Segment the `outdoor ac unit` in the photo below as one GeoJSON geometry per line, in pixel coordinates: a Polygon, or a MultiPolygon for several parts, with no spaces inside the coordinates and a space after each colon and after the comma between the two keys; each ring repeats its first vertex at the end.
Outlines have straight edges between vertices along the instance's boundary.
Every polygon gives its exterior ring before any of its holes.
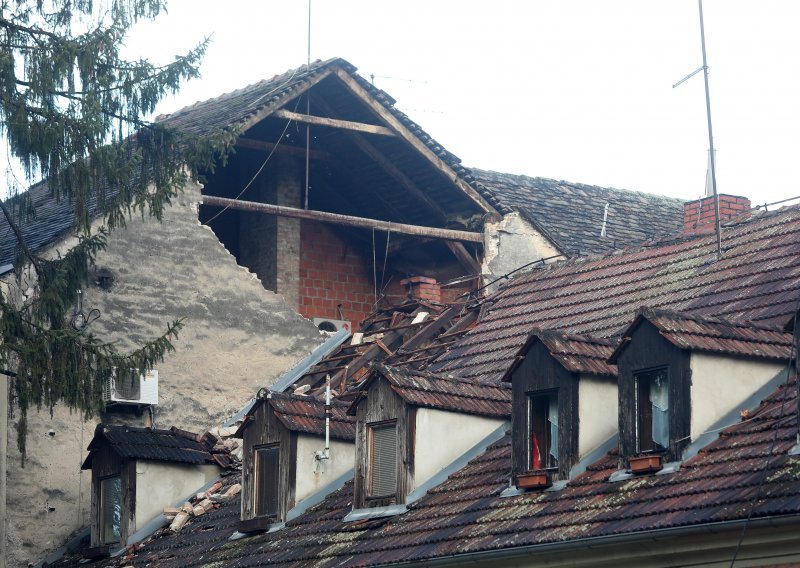
{"type": "Polygon", "coordinates": [[[152,370],[143,375],[133,368],[123,376],[115,369],[109,381],[104,388],[103,398],[106,403],[143,405],[158,405],[158,370],[152,370]]]}
{"type": "Polygon", "coordinates": [[[345,330],[350,333],[352,333],[351,321],[322,318],[313,318],[313,323],[323,332],[335,333],[341,330],[345,330]]]}

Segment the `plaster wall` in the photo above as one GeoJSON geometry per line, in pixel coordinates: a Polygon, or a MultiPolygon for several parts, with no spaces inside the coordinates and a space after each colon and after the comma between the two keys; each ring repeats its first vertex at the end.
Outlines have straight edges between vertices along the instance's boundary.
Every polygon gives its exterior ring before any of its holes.
{"type": "Polygon", "coordinates": [[[295,488],[295,505],[312,495],[354,467],[355,461],[355,444],[336,440],[330,440],[330,458],[324,462],[324,472],[317,471],[314,455],[316,451],[324,449],[324,438],[302,434],[298,434],[297,443],[297,462],[295,488]]]}
{"type": "MultiPolygon", "coordinates": [[[[484,228],[484,257],[482,265],[482,272],[486,281],[491,281],[538,259],[550,257],[559,254],[559,250],[517,212],[512,212],[502,217],[500,221],[495,222],[487,221],[484,228]]],[[[497,283],[489,288],[490,293],[500,285],[497,283]]]]}
{"type": "Polygon", "coordinates": [[[150,461],[136,460],[136,527],[131,534],[162,513],[164,508],[175,505],[217,478],[220,472],[219,468],[212,464],[192,466],[150,461]]]}
{"type": "Polygon", "coordinates": [[[580,375],[578,389],[578,411],[579,415],[578,436],[578,460],[582,459],[589,453],[611,437],[618,429],[618,389],[616,381],[608,379],[602,379],[588,375],[580,375]]]}
{"type": "MultiPolygon", "coordinates": [[[[238,265],[211,230],[198,224],[199,185],[192,183],[165,209],[163,223],[135,218],[110,236],[107,250],[98,255],[97,266],[110,269],[115,279],[112,288],[106,291],[90,283],[84,292],[84,310],[99,309],[101,316],[89,329],[103,340],[115,341],[124,352],[164,332],[167,322],[184,317],[184,327],[174,342],[176,349],[159,366],[159,405],[152,407],[156,427],[175,427],[203,432],[243,406],[258,388],[268,384],[322,341],[317,328],[288,307],[282,297],[265,289],[254,275],[238,265]]],[[[62,544],[70,534],[87,525],[90,499],[90,474],[79,470],[97,421],[150,426],[148,413],[113,411],[84,422],[82,417],[58,405],[53,413],[29,411],[28,459],[24,470],[16,446],[16,415],[9,416],[6,437],[8,445],[8,486],[15,489],[6,496],[8,566],[28,566],[62,544]]],[[[72,241],[65,238],[50,253],[67,249],[72,241]]]]}
{"type": "Polygon", "coordinates": [[[695,440],[719,419],[745,401],[758,389],[775,377],[786,365],[775,361],[759,360],[749,360],[703,353],[693,352],[690,359],[691,377],[691,439],[695,440]]]}
{"type": "Polygon", "coordinates": [[[414,454],[414,478],[413,487],[409,488],[409,492],[423,484],[436,474],[501,426],[505,421],[501,419],[491,418],[426,408],[416,408],[416,416],[414,454]]]}

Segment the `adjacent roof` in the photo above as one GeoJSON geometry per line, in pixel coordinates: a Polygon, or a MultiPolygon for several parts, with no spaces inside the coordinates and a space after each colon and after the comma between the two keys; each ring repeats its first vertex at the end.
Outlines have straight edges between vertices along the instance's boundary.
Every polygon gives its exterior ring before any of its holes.
{"type": "MultiPolygon", "coordinates": [[[[407,403],[411,405],[478,415],[506,418],[510,416],[512,395],[510,388],[506,384],[493,385],[449,377],[442,377],[419,371],[407,371],[385,365],[375,366],[376,373],[386,378],[392,389],[396,393],[407,403]]],[[[361,388],[365,390],[371,381],[367,381],[361,388]]]]}
{"type": "Polygon", "coordinates": [[[395,517],[348,523],[342,522],[352,504],[352,482],[328,496],[325,500],[278,531],[229,542],[227,538],[234,532],[239,513],[239,500],[232,501],[200,519],[192,519],[179,535],[161,535],[146,544],[130,562],[135,566],[159,564],[163,568],[200,565],[229,566],[280,564],[295,566],[371,566],[448,557],[455,563],[462,554],[497,551],[538,544],[544,552],[552,544],[616,535],[636,536],[679,527],[688,528],[711,524],[800,515],[800,457],[786,455],[796,440],[796,385],[778,388],[748,419],[722,430],[718,439],[672,474],[635,477],[624,481],[610,482],[608,477],[618,469],[618,455],[612,451],[559,491],[526,493],[509,497],[499,496],[508,486],[511,452],[510,436],[505,437],[412,505],[407,513],[395,517]]]}
{"type": "Polygon", "coordinates": [[[210,434],[199,435],[173,427],[169,430],[154,429],[138,427],[97,424],[94,436],[88,447],[89,453],[81,468],[90,470],[95,452],[107,446],[122,459],[136,459],[174,462],[192,464],[216,464],[225,466],[229,464],[228,450],[223,447],[215,447],[217,439],[210,434]]]}
{"type": "Polygon", "coordinates": [[[790,207],[723,227],[722,235],[723,255],[717,260],[715,235],[689,237],[605,256],[572,260],[536,269],[514,279],[483,306],[484,315],[472,331],[429,367],[432,371],[492,382],[500,380],[527,339],[532,327],[604,338],[619,337],[642,306],[685,312],[694,315],[723,317],[734,322],[748,321],[758,325],[785,326],[793,316],[800,296],[800,207],[790,207]]]}
{"type": "Polygon", "coordinates": [[[568,371],[574,373],[613,377],[617,376],[617,366],[607,361],[614,351],[615,343],[608,340],[577,335],[570,335],[557,332],[542,330],[535,330],[526,342],[520,349],[515,360],[507,370],[503,377],[504,381],[510,380],[512,373],[521,361],[528,349],[537,341],[541,342],[549,352],[552,357],[568,371]]]}
{"type": "Polygon", "coordinates": [[[503,214],[517,210],[545,234],[568,256],[605,253],[659,237],[680,234],[683,228],[683,200],[628,190],[601,187],[537,177],[508,174],[472,168],[471,172],[487,200],[503,214]],[[600,236],[605,221],[605,236],[600,236]]]}
{"type": "MultiPolygon", "coordinates": [[[[251,408],[237,434],[238,436],[247,427],[254,412],[267,402],[277,418],[290,431],[323,436],[325,432],[325,405],[323,401],[306,396],[272,392],[269,398],[262,398],[251,408]]],[[[330,437],[351,442],[355,440],[355,418],[346,414],[350,404],[334,400],[331,405],[330,428],[330,437]]]]}
{"type": "MultiPolygon", "coordinates": [[[[793,335],[777,326],[763,327],[745,323],[736,323],[720,318],[693,316],[668,311],[643,309],[622,337],[629,338],[642,321],[648,321],[658,329],[660,335],[679,348],[724,354],[786,361],[793,356],[792,349],[793,335]]],[[[615,351],[612,360],[616,360],[628,343],[623,341],[615,351]]]]}

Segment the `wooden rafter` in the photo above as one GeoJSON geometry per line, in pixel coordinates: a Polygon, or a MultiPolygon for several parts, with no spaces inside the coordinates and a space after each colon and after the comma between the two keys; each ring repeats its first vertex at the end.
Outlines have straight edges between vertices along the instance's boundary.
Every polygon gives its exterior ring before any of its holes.
{"type": "MultiPolygon", "coordinates": [[[[306,157],[306,149],[286,144],[276,144],[251,138],[241,137],[236,140],[235,146],[243,148],[263,151],[268,152],[275,150],[276,152],[306,157]]],[[[333,157],[330,153],[318,150],[310,150],[310,157],[313,159],[326,160],[330,161],[333,157]]]]}
{"type": "Polygon", "coordinates": [[[404,224],[326,212],[300,209],[263,203],[236,200],[213,196],[203,196],[203,204],[253,212],[257,212],[293,218],[305,219],[347,226],[381,230],[396,233],[436,238],[448,241],[483,242],[483,237],[481,233],[404,224]]]}
{"type": "Polygon", "coordinates": [[[303,114],[283,109],[279,109],[271,113],[273,117],[291,120],[302,123],[335,128],[371,134],[386,136],[397,136],[394,132],[388,128],[381,126],[345,120],[303,114]]]}

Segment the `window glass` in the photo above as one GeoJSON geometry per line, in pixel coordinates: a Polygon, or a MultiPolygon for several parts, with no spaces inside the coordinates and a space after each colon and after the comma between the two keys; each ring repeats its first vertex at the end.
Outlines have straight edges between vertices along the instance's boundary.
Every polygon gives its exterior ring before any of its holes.
{"type": "Polygon", "coordinates": [[[397,454],[396,423],[369,426],[369,488],[368,495],[374,497],[387,496],[395,494],[397,489],[397,454]]]}
{"type": "Polygon", "coordinates": [[[114,543],[120,541],[121,524],[122,513],[121,508],[121,480],[120,476],[115,476],[102,479],[100,482],[100,518],[101,538],[102,544],[114,543]]]}
{"type": "Polygon", "coordinates": [[[533,470],[558,467],[559,436],[558,415],[558,397],[556,392],[540,393],[529,396],[529,402],[530,414],[529,418],[530,450],[529,468],[533,470]]]}
{"type": "Polygon", "coordinates": [[[669,389],[668,370],[664,368],[651,371],[637,373],[635,377],[637,396],[637,451],[642,452],[663,451],[669,447],[669,389]]]}
{"type": "Polygon", "coordinates": [[[254,449],[255,493],[255,516],[277,516],[278,512],[279,453],[279,445],[264,447],[258,447],[254,449]]]}

